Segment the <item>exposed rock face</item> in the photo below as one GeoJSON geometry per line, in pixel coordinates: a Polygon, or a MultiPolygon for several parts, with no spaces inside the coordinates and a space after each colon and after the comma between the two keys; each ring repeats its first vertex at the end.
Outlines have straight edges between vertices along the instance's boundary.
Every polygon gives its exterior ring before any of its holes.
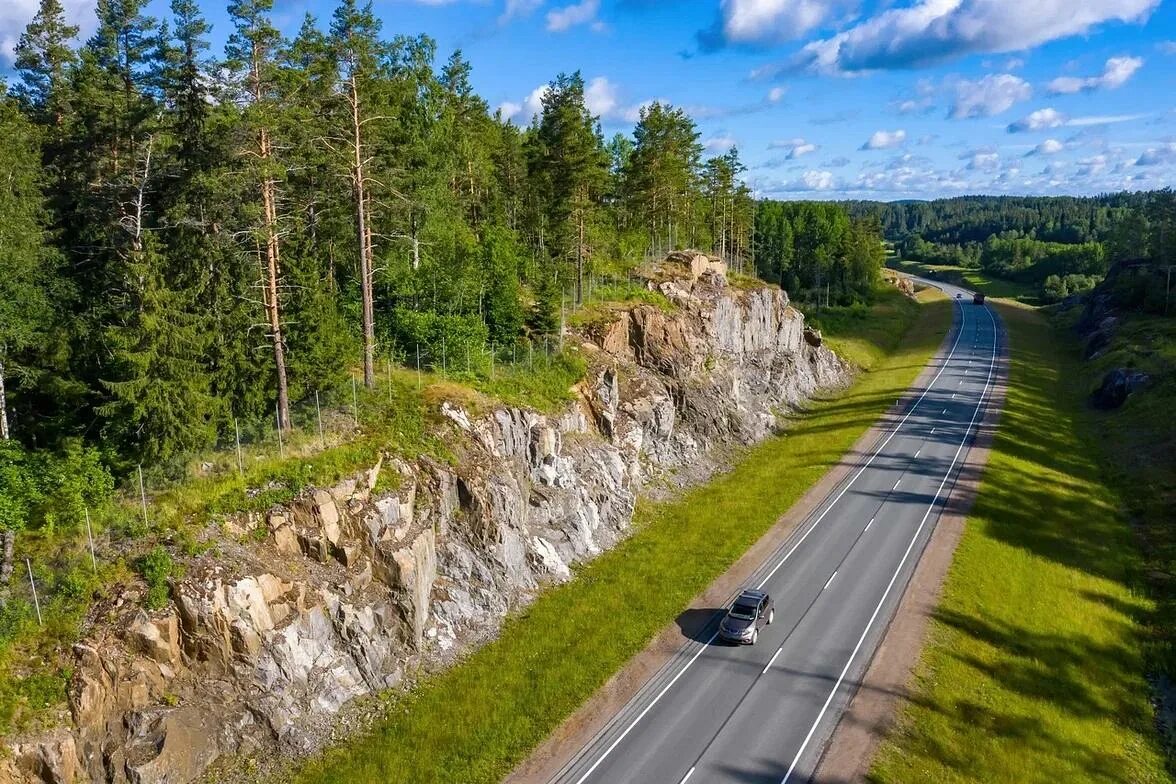
{"type": "Polygon", "coordinates": [[[578,389],[578,401],[553,416],[519,408],[500,408],[479,416],[448,402],[441,407],[458,460],[455,466],[391,456],[351,479],[307,493],[285,508],[236,521],[241,530],[264,528],[265,542],[221,542],[218,553],[191,559],[167,609],[148,616],[132,594],[96,610],[90,637],[76,648],[76,672],[70,696],[74,727],[14,746],[13,763],[32,780],[50,782],[98,781],[173,784],[192,781],[223,755],[302,754],[320,747],[337,712],[352,699],[397,686],[408,668],[440,661],[493,633],[507,611],[529,600],[542,585],[569,578],[570,566],[613,546],[628,530],[637,493],[648,479],[676,467],[706,468],[716,446],[753,443],[773,432],[778,410],[800,404],[818,390],[844,384],[848,373],[778,289],[733,290],[712,261],[687,255],[684,279],[655,283],[674,305],[673,313],[643,305],[624,311],[579,346],[591,369],[578,389]],[[392,491],[374,492],[381,474],[392,474],[392,491]]]}
{"type": "Polygon", "coordinates": [[[1145,385],[1150,379],[1146,373],[1123,368],[1117,368],[1110,371],[1105,375],[1099,388],[1092,393],[1091,400],[1095,407],[1106,410],[1116,409],[1122,406],[1131,394],[1145,385]]]}

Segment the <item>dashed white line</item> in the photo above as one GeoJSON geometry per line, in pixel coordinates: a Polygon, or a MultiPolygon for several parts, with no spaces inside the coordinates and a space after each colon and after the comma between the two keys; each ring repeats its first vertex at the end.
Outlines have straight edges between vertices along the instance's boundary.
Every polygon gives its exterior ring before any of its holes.
{"type": "Polygon", "coordinates": [[[776,659],[782,651],[783,645],[780,646],[780,647],[771,658],[763,670],[761,674],[766,674],[776,659]]]}
{"type": "Polygon", "coordinates": [[[689,770],[681,780],[680,784],[684,784],[691,777],[695,770],[695,767],[691,767],[689,770]]]}
{"type": "Polygon", "coordinates": [[[917,459],[921,453],[921,449],[917,451],[914,456],[914,459],[917,459]]]}
{"type": "MultiPolygon", "coordinates": [[[[801,746],[780,783],[787,784],[840,687],[896,582],[940,496],[971,434],[984,403],[991,383],[996,359],[994,334],[994,349],[990,361],[987,379],[978,403],[950,464],[908,547],[900,561],[859,639],[801,746]]],[[[995,328],[995,318],[988,312],[990,318],[995,328]]]]}
{"type": "Polygon", "coordinates": [[[943,414],[946,414],[947,410],[946,406],[941,412],[941,416],[943,414]]]}
{"type": "Polygon", "coordinates": [[[936,429],[937,428],[933,427],[930,432],[930,434],[934,434],[936,429]]]}
{"type": "Polygon", "coordinates": [[[872,525],[876,518],[871,518],[864,530],[863,528],[863,533],[869,529],[872,525]]]}
{"type": "Polygon", "coordinates": [[[895,484],[893,488],[891,489],[893,490],[898,488],[900,483],[901,483],[901,479],[899,479],[895,484]]]}
{"type": "Polygon", "coordinates": [[[824,586],[822,590],[826,590],[833,581],[836,576],[837,576],[838,572],[836,570],[830,577],[824,586]]]}

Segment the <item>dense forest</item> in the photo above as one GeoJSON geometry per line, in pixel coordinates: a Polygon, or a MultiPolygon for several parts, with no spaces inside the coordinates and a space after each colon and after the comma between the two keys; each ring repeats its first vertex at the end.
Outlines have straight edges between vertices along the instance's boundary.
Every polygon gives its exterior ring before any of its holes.
{"type": "Polygon", "coordinates": [[[897,202],[893,203],[851,202],[844,204],[852,215],[876,218],[899,257],[929,264],[981,269],[992,276],[1035,286],[1045,301],[1052,302],[1094,287],[1115,263],[1171,259],[1176,251],[1176,234],[1172,229],[1176,216],[1176,199],[1171,191],[1125,193],[1094,197],[965,197],[924,202],[897,202]]]}
{"type": "Polygon", "coordinates": [[[447,356],[506,350],[557,330],[564,310],[575,309],[599,280],[625,279],[629,270],[672,247],[699,247],[751,272],[755,210],[737,150],[706,159],[694,121],[682,110],[656,102],[642,109],[634,131],[608,139],[586,105],[581,75],[560,75],[551,82],[538,117],[522,128],[493,113],[470,85],[471,67],[458,51],[439,62],[434,42],[423,36],[384,36],[370,7],[343,0],[326,26],[308,17],[291,41],[274,29],[270,0],[235,0],[227,7],[234,26],[222,58],[209,54],[208,27],[193,0],[172,0],[170,20],[150,19],[141,0],[99,0],[95,35],[78,48],[58,0],[45,0],[16,47],[16,80],[1,103],[0,243],[4,260],[0,291],[0,426],[26,446],[96,445],[115,472],[199,451],[232,432],[234,422],[274,421],[289,427],[291,404],[361,368],[363,382],[372,386],[379,358],[438,365],[447,356]]]}

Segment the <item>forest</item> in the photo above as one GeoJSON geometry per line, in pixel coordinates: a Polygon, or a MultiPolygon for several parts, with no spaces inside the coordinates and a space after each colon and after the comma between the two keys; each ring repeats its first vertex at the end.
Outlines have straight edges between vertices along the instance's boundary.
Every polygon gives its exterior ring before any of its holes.
{"type": "Polygon", "coordinates": [[[473,371],[556,345],[563,323],[590,298],[635,296],[629,273],[674,248],[695,247],[727,259],[735,274],[760,274],[812,301],[846,303],[870,298],[882,258],[877,224],[830,205],[792,205],[754,201],[736,148],[707,158],[695,121],[682,109],[656,102],[643,107],[633,130],[606,138],[578,72],[554,77],[533,120],[521,126],[493,111],[471,86],[471,66],[458,51],[442,58],[428,36],[385,35],[369,4],[342,0],[325,25],[308,16],[290,40],[274,27],[271,0],[232,0],[227,9],[233,26],[222,56],[210,52],[209,27],[194,0],[172,0],[167,20],[148,17],[144,0],[98,0],[96,32],[79,46],[59,0],[44,0],[16,46],[15,78],[0,100],[0,169],[7,175],[0,187],[0,466],[0,528],[52,527],[54,518],[79,520],[83,508],[142,467],[157,477],[181,476],[192,456],[254,431],[291,430],[295,407],[355,378],[367,389],[392,365],[473,371]]]}
{"type": "Polygon", "coordinates": [[[1124,193],[1094,197],[964,197],[923,202],[897,202],[891,203],[849,202],[844,205],[851,214],[876,219],[899,257],[928,264],[980,269],[991,276],[1030,285],[1040,290],[1043,302],[1053,302],[1093,288],[1117,262],[1157,262],[1176,253],[1173,224],[1176,219],[1176,198],[1171,189],[1155,192],[1124,193]]]}

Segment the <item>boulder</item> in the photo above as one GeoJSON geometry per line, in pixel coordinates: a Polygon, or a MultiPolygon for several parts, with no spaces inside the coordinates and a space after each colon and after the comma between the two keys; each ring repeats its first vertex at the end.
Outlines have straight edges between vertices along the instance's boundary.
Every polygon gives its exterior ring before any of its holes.
{"type": "Polygon", "coordinates": [[[1117,368],[1110,371],[1105,375],[1101,384],[1092,394],[1091,398],[1094,406],[1104,410],[1112,410],[1121,407],[1130,395],[1147,384],[1150,378],[1147,374],[1139,371],[1123,368],[1117,368]]]}

